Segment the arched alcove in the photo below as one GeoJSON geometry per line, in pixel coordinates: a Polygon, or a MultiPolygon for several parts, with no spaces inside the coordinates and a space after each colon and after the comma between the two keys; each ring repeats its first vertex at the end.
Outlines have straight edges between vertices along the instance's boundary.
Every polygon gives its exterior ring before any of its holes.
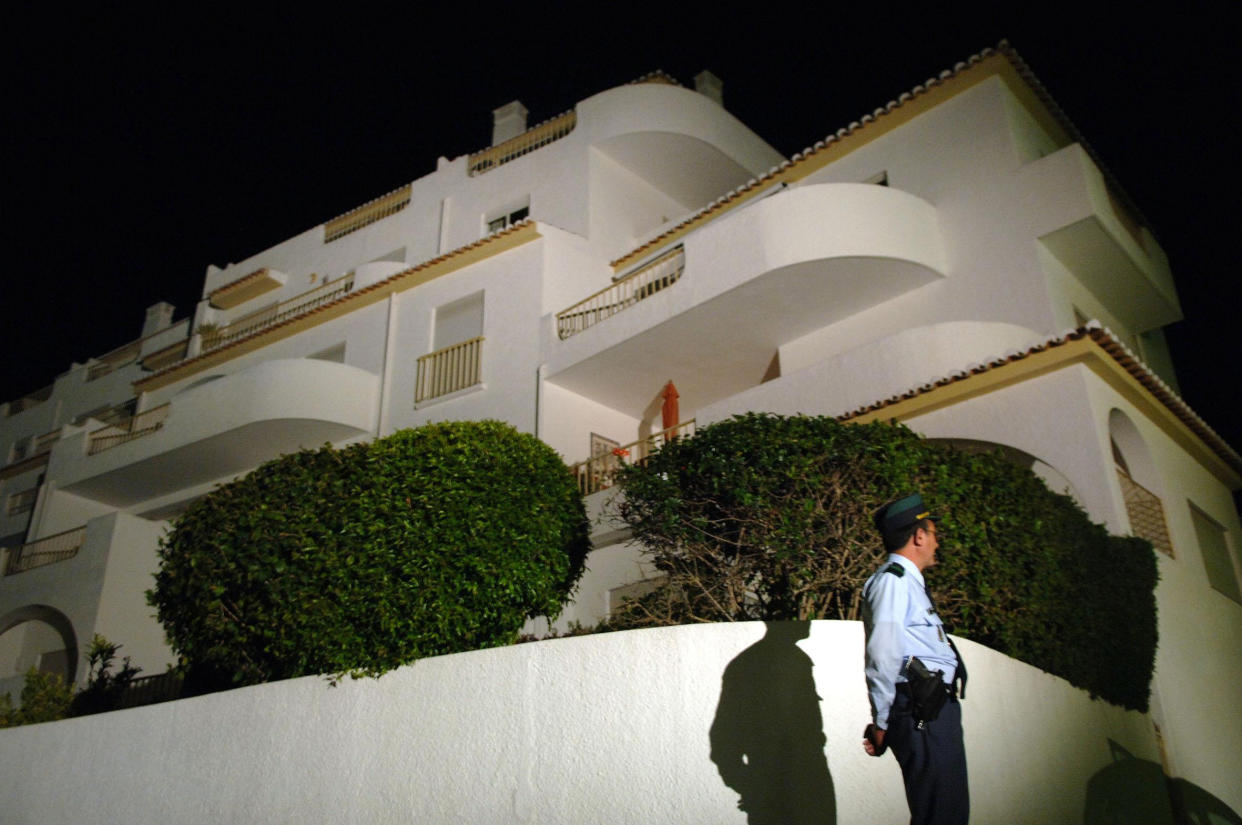
{"type": "Polygon", "coordinates": [[[1013,446],[985,440],[954,438],[932,438],[928,441],[946,444],[964,452],[973,453],[984,453],[997,452],[1004,458],[1017,466],[1030,470],[1045,482],[1048,488],[1054,492],[1071,496],[1079,505],[1083,505],[1083,500],[1069,478],[1052,465],[1033,455],[1013,446]]]}
{"type": "Polygon", "coordinates": [[[1109,412],[1108,427],[1111,450],[1130,528],[1132,534],[1149,540],[1160,551],[1170,556],[1174,555],[1163,509],[1164,485],[1147,444],[1133,421],[1121,410],[1114,408],[1109,412]]]}
{"type": "Polygon", "coordinates": [[[0,678],[19,676],[32,667],[44,672],[57,673],[71,683],[76,675],[78,656],[77,638],[71,622],[63,613],[47,605],[30,605],[10,612],[0,619],[0,678]]]}

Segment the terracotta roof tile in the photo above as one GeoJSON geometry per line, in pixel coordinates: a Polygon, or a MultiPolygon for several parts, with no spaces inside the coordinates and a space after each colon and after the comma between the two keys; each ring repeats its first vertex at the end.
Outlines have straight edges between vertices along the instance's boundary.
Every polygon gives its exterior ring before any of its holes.
{"type": "Polygon", "coordinates": [[[808,160],[837,141],[849,136],[945,82],[969,70],[987,58],[997,54],[1003,55],[1051,114],[1077,143],[1081,144],[1095,163],[1116,195],[1144,226],[1149,226],[1141,213],[1097,154],[1020,56],[1005,39],[995,49],[987,48],[920,84],[879,108],[820,140],[771,169],[767,173],[707,205],[672,227],[610,263],[615,267],[643,252],[660,245],[663,240],[707,216],[738,195],[773,182],[778,175],[808,160]]]}
{"type": "Polygon", "coordinates": [[[425,269],[518,231],[531,223],[531,218],[526,218],[501,231],[490,234],[483,238],[398,272],[364,288],[351,291],[334,300],[326,302],[276,323],[261,328],[250,334],[188,359],[176,362],[140,380],[146,381],[193,364],[207,357],[215,357],[219,354],[275,330],[322,312],[375,290],[380,289],[405,276],[425,269]]]}
{"type": "Polygon", "coordinates": [[[1153,372],[1109,330],[1094,320],[1079,328],[1066,330],[1055,336],[1034,343],[1024,350],[1013,350],[989,360],[984,364],[972,364],[947,376],[935,379],[838,416],[837,420],[844,422],[862,415],[877,411],[942,387],[1004,366],[1050,348],[1059,347],[1071,341],[1089,338],[1097,344],[1132,377],[1158,400],[1236,472],[1242,475],[1242,457],[1217,433],[1162,379],[1153,372]]]}

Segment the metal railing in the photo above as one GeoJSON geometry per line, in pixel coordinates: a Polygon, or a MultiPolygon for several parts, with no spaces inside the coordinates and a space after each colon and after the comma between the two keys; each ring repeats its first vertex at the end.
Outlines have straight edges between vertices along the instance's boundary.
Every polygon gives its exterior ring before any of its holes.
{"type": "Polygon", "coordinates": [[[6,515],[11,516],[27,512],[33,509],[37,499],[38,488],[34,487],[9,495],[6,501],[6,515]]]}
{"type": "Polygon", "coordinates": [[[488,171],[568,135],[576,127],[576,112],[572,110],[547,121],[515,137],[487,149],[471,154],[468,159],[468,175],[473,176],[488,171]]]}
{"type": "Polygon", "coordinates": [[[137,414],[131,417],[92,432],[89,437],[88,455],[93,455],[155,432],[162,428],[163,423],[168,416],[170,405],[166,404],[137,414]]]}
{"type": "Polygon", "coordinates": [[[451,393],[481,383],[481,355],[484,338],[480,336],[436,351],[418,358],[415,399],[417,403],[451,393]]]}
{"type": "Polygon", "coordinates": [[[4,575],[12,575],[46,565],[66,560],[75,556],[84,544],[86,528],[83,526],[22,545],[11,552],[4,571],[4,575]]]}
{"type": "Polygon", "coordinates": [[[56,441],[60,438],[62,430],[59,428],[50,432],[25,440],[19,441],[13,445],[6,466],[13,466],[46,454],[51,450],[56,441]]]}
{"type": "Polygon", "coordinates": [[[189,340],[182,340],[143,356],[142,365],[144,369],[154,371],[160,370],[184,359],[188,350],[189,340]]]}
{"type": "Polygon", "coordinates": [[[400,188],[360,206],[324,224],[324,242],[328,243],[402,210],[411,202],[412,184],[407,184],[400,188]]]}
{"type": "Polygon", "coordinates": [[[246,316],[221,328],[202,332],[202,352],[208,352],[336,300],[349,292],[354,285],[354,274],[350,274],[325,284],[314,290],[289,300],[246,316]]]}
{"type": "Polygon", "coordinates": [[[557,328],[559,339],[564,340],[608,318],[672,285],[681,277],[685,267],[684,247],[678,246],[637,270],[567,309],[557,314],[557,328]]]}
{"type": "Polygon", "coordinates": [[[7,410],[7,415],[11,416],[23,411],[34,407],[42,403],[50,398],[54,389],[54,385],[49,385],[8,403],[7,410]]]}
{"type": "Polygon", "coordinates": [[[34,446],[33,455],[39,455],[50,451],[55,443],[60,439],[62,432],[62,428],[60,428],[38,436],[34,440],[34,446]]]}
{"type": "Polygon", "coordinates": [[[570,466],[570,471],[574,476],[583,495],[588,495],[613,486],[615,474],[623,466],[643,463],[653,453],[676,438],[691,437],[695,434],[695,419],[691,419],[634,442],[614,448],[608,452],[570,466]]]}
{"type": "Polygon", "coordinates": [[[88,368],[86,381],[93,381],[137,360],[141,351],[142,340],[136,340],[113,351],[97,358],[97,362],[88,368]]]}
{"type": "Polygon", "coordinates": [[[1173,550],[1160,498],[1136,482],[1125,472],[1119,469],[1117,473],[1131,526],[1131,534],[1149,540],[1156,549],[1170,557],[1174,556],[1173,550]]]}
{"type": "Polygon", "coordinates": [[[129,682],[119,699],[116,709],[124,709],[154,704],[174,700],[180,698],[183,685],[183,676],[173,671],[160,674],[138,677],[129,682]]]}

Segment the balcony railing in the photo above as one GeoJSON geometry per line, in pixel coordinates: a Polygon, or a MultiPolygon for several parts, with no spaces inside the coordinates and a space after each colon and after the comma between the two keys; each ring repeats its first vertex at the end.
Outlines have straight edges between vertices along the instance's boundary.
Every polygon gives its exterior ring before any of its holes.
{"type": "Polygon", "coordinates": [[[545,122],[517,136],[492,147],[470,155],[468,159],[468,174],[472,176],[488,171],[568,135],[576,125],[576,111],[570,111],[545,122]]]}
{"type": "Polygon", "coordinates": [[[32,569],[75,557],[85,542],[86,527],[81,527],[47,537],[21,546],[11,552],[3,574],[12,575],[32,569]]]}
{"type": "Polygon", "coordinates": [[[672,285],[681,277],[685,266],[684,249],[679,246],[632,273],[575,305],[557,314],[557,329],[559,338],[564,340],[608,318],[672,285]]]}
{"type": "Polygon", "coordinates": [[[13,463],[43,454],[49,451],[60,436],[62,430],[58,429],[15,445],[12,454],[13,463]]]}
{"type": "Polygon", "coordinates": [[[94,455],[122,444],[151,434],[161,429],[169,411],[169,404],[165,404],[92,432],[89,438],[88,455],[94,455]]]}
{"type": "Polygon", "coordinates": [[[415,404],[461,390],[481,382],[481,355],[484,338],[480,336],[425,355],[418,359],[415,404]]]}
{"type": "Polygon", "coordinates": [[[695,432],[695,420],[691,419],[640,440],[616,448],[573,465],[570,469],[577,481],[581,494],[588,495],[613,486],[615,474],[623,466],[643,463],[652,454],[671,441],[680,438],[693,436],[695,432]]]}
{"type": "Polygon", "coordinates": [[[40,455],[50,451],[52,447],[61,437],[62,431],[60,428],[43,434],[38,436],[34,439],[34,455],[40,455]]]}
{"type": "Polygon", "coordinates": [[[54,389],[54,385],[49,385],[20,398],[9,402],[6,414],[10,416],[34,407],[42,403],[50,398],[54,389]]]}
{"type": "Polygon", "coordinates": [[[331,242],[404,209],[411,201],[412,186],[408,184],[402,187],[352,210],[324,224],[324,243],[331,242]]]}
{"type": "Polygon", "coordinates": [[[182,340],[148,354],[142,358],[142,367],[149,371],[157,371],[185,359],[188,348],[189,340],[182,340]]]}
{"type": "Polygon", "coordinates": [[[97,358],[97,362],[88,368],[86,380],[89,382],[109,374],[115,370],[131,363],[138,359],[141,351],[142,341],[138,339],[111,352],[97,358]]]}
{"type": "Polygon", "coordinates": [[[34,508],[37,498],[38,488],[35,487],[12,494],[7,498],[6,505],[6,515],[12,516],[27,512],[34,508]]]}
{"type": "Polygon", "coordinates": [[[213,350],[336,300],[349,292],[354,285],[354,277],[351,273],[346,276],[325,284],[314,290],[284,302],[248,315],[221,328],[202,331],[202,352],[213,350]]]}
{"type": "Polygon", "coordinates": [[[116,709],[124,709],[149,705],[174,700],[181,697],[183,685],[183,675],[174,672],[138,677],[129,682],[119,699],[116,709]]]}

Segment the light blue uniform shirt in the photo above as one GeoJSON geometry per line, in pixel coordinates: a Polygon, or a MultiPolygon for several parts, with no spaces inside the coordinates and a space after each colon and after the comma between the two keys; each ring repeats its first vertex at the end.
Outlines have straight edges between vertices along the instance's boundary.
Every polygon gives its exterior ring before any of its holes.
{"type": "Polygon", "coordinates": [[[864,587],[863,618],[866,637],[865,672],[874,721],[878,728],[887,729],[889,713],[895,697],[897,683],[907,681],[904,670],[908,657],[917,656],[930,671],[943,670],[945,683],[951,685],[957,664],[956,656],[945,635],[940,617],[936,614],[926,593],[924,578],[913,561],[897,554],[890,554],[879,570],[870,577],[864,587]],[[895,562],[905,570],[901,576],[885,571],[895,562]]]}

